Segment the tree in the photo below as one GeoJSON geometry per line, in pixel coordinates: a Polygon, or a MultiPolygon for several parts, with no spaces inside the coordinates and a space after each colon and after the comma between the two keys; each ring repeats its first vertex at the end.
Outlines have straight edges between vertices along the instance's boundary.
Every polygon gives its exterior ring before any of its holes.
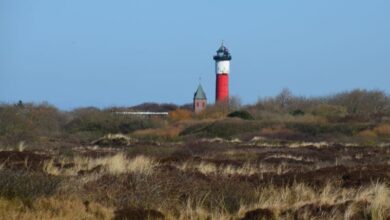
{"type": "Polygon", "coordinates": [[[276,97],[275,99],[282,109],[287,109],[291,103],[291,101],[293,98],[293,96],[290,90],[286,88],[284,88],[276,97]]]}
{"type": "Polygon", "coordinates": [[[242,105],[241,102],[241,98],[237,96],[233,96],[229,98],[229,110],[232,111],[236,111],[240,109],[242,105]]]}

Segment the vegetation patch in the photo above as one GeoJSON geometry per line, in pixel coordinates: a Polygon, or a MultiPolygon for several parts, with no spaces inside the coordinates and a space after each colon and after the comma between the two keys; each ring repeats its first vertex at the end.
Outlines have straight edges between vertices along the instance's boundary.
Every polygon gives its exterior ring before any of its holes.
{"type": "Polygon", "coordinates": [[[246,120],[252,120],[254,119],[252,115],[247,111],[241,110],[243,111],[235,111],[228,114],[228,117],[235,118],[233,117],[240,118],[246,120]]]}

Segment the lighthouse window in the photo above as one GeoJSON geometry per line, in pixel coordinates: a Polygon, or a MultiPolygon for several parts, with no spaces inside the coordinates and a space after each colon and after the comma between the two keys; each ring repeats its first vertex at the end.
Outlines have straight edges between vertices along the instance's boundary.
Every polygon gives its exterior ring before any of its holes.
{"type": "Polygon", "coordinates": [[[205,103],[203,101],[202,106],[203,107],[205,107],[205,103]]]}
{"type": "Polygon", "coordinates": [[[199,102],[198,103],[197,101],[196,106],[199,107],[199,102]]]}

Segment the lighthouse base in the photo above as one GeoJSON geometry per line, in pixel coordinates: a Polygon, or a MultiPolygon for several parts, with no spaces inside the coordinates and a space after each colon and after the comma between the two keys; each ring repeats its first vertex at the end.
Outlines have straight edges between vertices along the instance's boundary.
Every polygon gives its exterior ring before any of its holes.
{"type": "Polygon", "coordinates": [[[229,98],[229,75],[227,74],[216,74],[216,102],[227,102],[229,98]]]}

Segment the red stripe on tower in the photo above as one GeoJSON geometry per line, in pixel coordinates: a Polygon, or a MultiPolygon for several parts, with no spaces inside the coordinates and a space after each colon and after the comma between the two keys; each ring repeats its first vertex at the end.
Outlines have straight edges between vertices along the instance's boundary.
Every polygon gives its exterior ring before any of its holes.
{"type": "Polygon", "coordinates": [[[229,75],[227,74],[216,74],[216,102],[225,101],[227,101],[229,98],[229,75]]]}
{"type": "Polygon", "coordinates": [[[227,102],[229,99],[229,80],[230,64],[231,56],[227,48],[222,43],[221,47],[217,50],[217,54],[213,57],[216,63],[216,102],[227,102]]]}

